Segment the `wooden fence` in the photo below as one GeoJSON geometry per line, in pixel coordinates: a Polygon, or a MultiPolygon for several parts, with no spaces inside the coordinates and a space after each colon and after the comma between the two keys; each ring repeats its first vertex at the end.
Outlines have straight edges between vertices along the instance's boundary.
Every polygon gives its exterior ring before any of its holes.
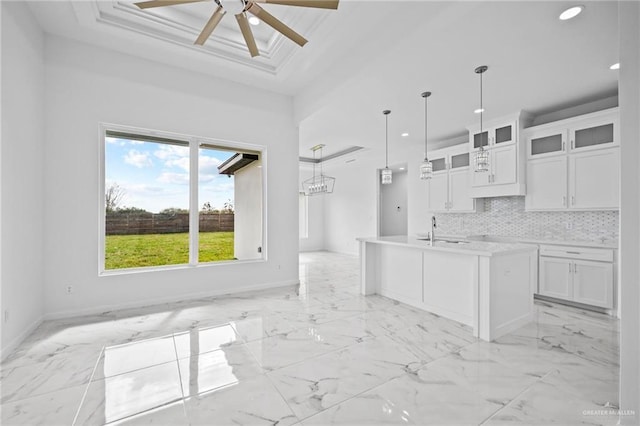
{"type": "MultiPolygon", "coordinates": [[[[147,213],[128,213],[126,214],[116,213],[106,215],[106,235],[128,235],[151,234],[184,233],[189,231],[189,213],[178,213],[170,215],[147,213]]],[[[234,213],[200,213],[199,218],[199,228],[200,232],[230,232],[234,231],[234,213]]]]}

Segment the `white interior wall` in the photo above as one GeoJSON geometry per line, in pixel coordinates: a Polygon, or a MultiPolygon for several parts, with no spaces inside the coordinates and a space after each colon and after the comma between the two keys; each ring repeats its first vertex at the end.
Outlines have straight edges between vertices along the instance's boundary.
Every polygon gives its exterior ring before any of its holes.
{"type": "Polygon", "coordinates": [[[50,211],[44,202],[43,179],[44,153],[44,110],[43,106],[44,84],[44,36],[26,4],[21,2],[1,2],[2,62],[2,135],[1,180],[2,228],[1,241],[2,263],[0,268],[2,323],[1,356],[5,357],[41,320],[43,313],[43,248],[44,244],[43,219],[50,211]],[[8,318],[3,317],[8,310],[8,318]]]}
{"type": "Polygon", "coordinates": [[[253,162],[239,170],[234,175],[234,257],[241,260],[254,259],[261,259],[262,255],[258,248],[262,246],[262,166],[261,160],[253,162]]]}
{"type": "MultiPolygon", "coordinates": [[[[307,197],[307,213],[308,231],[306,237],[300,235],[299,242],[299,248],[300,252],[321,250],[325,250],[324,235],[324,205],[326,197],[332,198],[333,194],[327,194],[325,195],[316,195],[307,197]]],[[[302,181],[312,177],[313,171],[311,167],[306,165],[300,167],[299,174],[300,183],[299,188],[300,192],[302,181]]]]}
{"type": "Polygon", "coordinates": [[[292,120],[292,100],[288,97],[268,92],[53,36],[46,38],[45,58],[46,68],[45,116],[46,122],[45,215],[45,311],[49,317],[79,314],[213,294],[235,292],[253,288],[296,283],[298,276],[297,206],[298,152],[297,130],[292,120]],[[99,193],[99,126],[101,122],[112,123],[266,146],[266,202],[267,220],[266,239],[267,261],[181,268],[161,271],[98,276],[98,239],[99,201],[104,195],[99,193]],[[65,287],[73,285],[73,294],[66,294],[65,287]]]}
{"type": "Polygon", "coordinates": [[[621,416],[621,424],[636,425],[640,423],[640,236],[640,172],[638,168],[640,161],[640,7],[639,2],[621,1],[619,5],[620,39],[620,56],[619,87],[621,142],[621,180],[620,240],[621,330],[620,364],[621,368],[620,385],[620,409],[635,411],[635,416],[621,416]]]}

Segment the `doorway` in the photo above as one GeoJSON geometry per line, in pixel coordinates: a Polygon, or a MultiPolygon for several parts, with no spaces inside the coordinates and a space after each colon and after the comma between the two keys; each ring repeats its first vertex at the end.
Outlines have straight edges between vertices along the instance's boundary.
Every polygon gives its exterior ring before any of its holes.
{"type": "Polygon", "coordinates": [[[383,185],[380,178],[380,171],[377,176],[378,182],[378,236],[408,235],[407,192],[408,175],[406,165],[401,165],[392,168],[392,183],[383,185]]]}

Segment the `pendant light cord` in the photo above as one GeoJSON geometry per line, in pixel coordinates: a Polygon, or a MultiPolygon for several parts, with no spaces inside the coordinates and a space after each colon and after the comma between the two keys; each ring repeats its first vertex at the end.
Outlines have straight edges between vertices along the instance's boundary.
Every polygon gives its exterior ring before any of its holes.
{"type": "Polygon", "coordinates": [[[425,103],[425,158],[424,162],[428,161],[428,151],[427,147],[428,141],[427,134],[428,136],[428,109],[427,105],[428,103],[427,99],[428,95],[424,95],[425,103]]]}
{"type": "Polygon", "coordinates": [[[388,168],[388,114],[386,114],[385,117],[385,130],[386,134],[385,139],[385,145],[386,149],[385,158],[385,168],[388,168]]]}
{"type": "Polygon", "coordinates": [[[483,135],[483,72],[481,72],[480,75],[480,127],[481,145],[481,149],[483,149],[484,143],[483,145],[484,140],[483,135]]]}

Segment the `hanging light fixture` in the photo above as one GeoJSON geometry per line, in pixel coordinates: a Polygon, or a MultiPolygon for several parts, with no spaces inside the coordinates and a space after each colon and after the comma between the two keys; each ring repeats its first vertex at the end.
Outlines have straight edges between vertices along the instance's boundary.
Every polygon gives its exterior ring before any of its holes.
{"type": "Polygon", "coordinates": [[[392,170],[388,168],[388,115],[392,112],[389,110],[384,110],[383,113],[385,116],[386,131],[385,142],[385,147],[386,151],[385,156],[385,168],[381,172],[381,184],[392,184],[392,170]]]}
{"type": "Polygon", "coordinates": [[[332,193],[335,185],[335,178],[323,174],[322,163],[322,150],[325,145],[323,143],[310,148],[313,152],[313,176],[310,178],[302,182],[302,187],[304,194],[308,196],[332,193]],[[320,174],[316,176],[316,163],[320,163],[320,174]],[[316,152],[320,150],[320,157],[319,161],[316,161],[316,152]]]}
{"type": "Polygon", "coordinates": [[[431,179],[432,175],[432,164],[428,158],[427,147],[427,132],[428,128],[427,125],[428,121],[427,119],[428,115],[427,104],[427,99],[431,94],[431,92],[424,92],[420,95],[425,99],[425,147],[424,152],[425,154],[424,159],[420,167],[420,179],[426,180],[427,179],[431,179]]]}
{"type": "Polygon", "coordinates": [[[480,106],[479,110],[480,116],[480,146],[479,150],[475,154],[474,162],[475,164],[475,172],[485,172],[489,170],[489,154],[488,150],[484,149],[484,143],[486,139],[483,134],[483,114],[484,110],[483,105],[483,90],[482,77],[483,73],[487,71],[488,67],[486,66],[480,66],[475,69],[475,73],[480,74],[480,106]]]}

